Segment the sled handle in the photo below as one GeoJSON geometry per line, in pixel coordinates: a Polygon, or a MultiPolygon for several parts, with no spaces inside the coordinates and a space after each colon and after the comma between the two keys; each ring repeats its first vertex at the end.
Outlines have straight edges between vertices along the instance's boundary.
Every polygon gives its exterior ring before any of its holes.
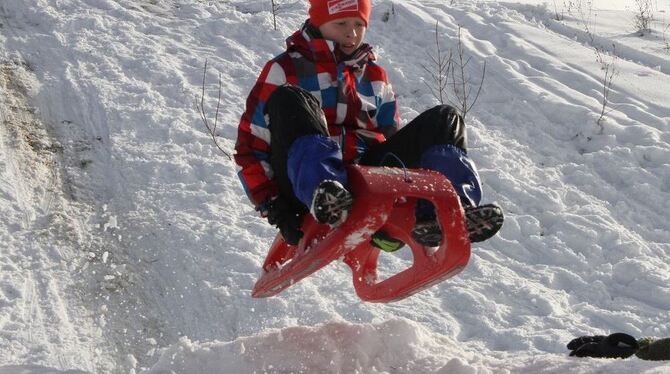
{"type": "Polygon", "coordinates": [[[351,184],[365,187],[358,190],[356,198],[371,201],[381,198],[395,201],[388,214],[388,218],[380,228],[389,235],[402,241],[412,250],[413,262],[409,268],[384,280],[378,281],[377,267],[380,250],[372,246],[368,241],[345,255],[345,261],[352,270],[354,286],[358,295],[362,300],[372,302],[386,302],[400,300],[459,273],[467,264],[470,254],[470,244],[465,226],[464,215],[458,196],[449,181],[439,173],[426,170],[411,170],[409,181],[399,175],[400,170],[385,170],[390,168],[381,168],[369,169],[361,168],[349,174],[351,184]],[[417,199],[425,199],[431,201],[435,207],[438,219],[443,230],[443,239],[441,245],[435,249],[426,247],[416,242],[410,234],[415,224],[415,208],[417,199]]]}

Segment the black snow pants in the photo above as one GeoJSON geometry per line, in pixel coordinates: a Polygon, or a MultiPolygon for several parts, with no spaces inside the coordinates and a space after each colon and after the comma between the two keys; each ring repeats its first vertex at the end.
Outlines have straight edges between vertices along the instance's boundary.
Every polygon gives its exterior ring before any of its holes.
{"type": "MultiPolygon", "coordinates": [[[[291,182],[288,177],[287,166],[288,153],[291,145],[297,138],[308,135],[320,135],[329,136],[324,114],[317,99],[307,91],[297,86],[285,85],[276,89],[266,103],[265,113],[269,118],[269,127],[271,134],[271,154],[270,161],[281,195],[292,202],[293,208],[297,213],[304,213],[308,209],[295,196],[291,182]]],[[[455,146],[467,153],[465,124],[462,118],[453,107],[446,105],[438,105],[424,112],[382,143],[371,146],[362,156],[357,164],[373,166],[402,166],[395,157],[387,157],[390,153],[394,154],[409,168],[419,168],[422,154],[432,146],[445,144],[455,146]]]]}

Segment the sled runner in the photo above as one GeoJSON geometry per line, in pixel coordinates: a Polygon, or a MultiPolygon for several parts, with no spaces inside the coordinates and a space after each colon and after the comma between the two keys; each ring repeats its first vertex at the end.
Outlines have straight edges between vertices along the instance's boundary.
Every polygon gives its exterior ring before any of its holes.
{"type": "Polygon", "coordinates": [[[354,286],[359,297],[367,302],[387,302],[399,300],[459,273],[467,264],[470,254],[470,244],[459,199],[451,184],[443,175],[435,171],[352,165],[347,168],[350,189],[354,198],[354,204],[347,220],[335,229],[317,222],[307,213],[302,226],[304,235],[297,246],[287,245],[279,233],[275,239],[263,265],[263,272],[252,292],[252,296],[257,298],[273,296],[340,257],[352,269],[354,286]],[[377,230],[384,230],[387,234],[404,242],[412,250],[413,262],[410,267],[383,280],[377,280],[377,263],[380,250],[370,244],[371,237],[377,230]],[[442,244],[437,248],[428,248],[416,242],[410,235],[415,223],[415,207],[418,198],[430,200],[434,205],[443,233],[442,244]]]}

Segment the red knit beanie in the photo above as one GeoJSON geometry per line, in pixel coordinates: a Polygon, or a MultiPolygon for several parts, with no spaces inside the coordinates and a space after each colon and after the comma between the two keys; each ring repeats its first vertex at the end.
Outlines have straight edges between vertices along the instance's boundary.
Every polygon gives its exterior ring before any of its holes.
{"type": "Polygon", "coordinates": [[[336,19],[348,17],[361,17],[367,26],[371,11],[371,0],[310,0],[310,5],[309,14],[310,18],[310,22],[313,26],[318,27],[325,23],[336,19]]]}

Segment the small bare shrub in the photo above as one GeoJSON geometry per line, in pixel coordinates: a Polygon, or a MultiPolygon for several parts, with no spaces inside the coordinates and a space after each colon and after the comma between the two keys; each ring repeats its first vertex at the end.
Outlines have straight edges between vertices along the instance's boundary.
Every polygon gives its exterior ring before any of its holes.
{"type": "Polygon", "coordinates": [[[425,81],[424,82],[434,96],[442,105],[447,101],[458,110],[464,119],[475,104],[481,92],[486,71],[486,64],[484,61],[481,79],[478,85],[473,85],[471,77],[467,73],[467,67],[471,61],[471,57],[466,57],[465,50],[462,40],[461,26],[458,29],[456,50],[449,49],[448,54],[444,52],[440,43],[438,28],[438,23],[436,23],[435,30],[435,46],[436,55],[428,54],[428,56],[432,62],[432,69],[422,65],[423,69],[432,77],[432,84],[425,81]],[[473,86],[477,88],[473,98],[473,86]]]}
{"type": "Polygon", "coordinates": [[[577,10],[578,14],[578,18],[581,23],[583,28],[589,39],[592,45],[595,41],[596,21],[597,15],[594,11],[593,6],[593,0],[575,0],[574,5],[577,10]]]}
{"type": "Polygon", "coordinates": [[[563,8],[559,14],[559,12],[556,0],[553,0],[554,10],[554,19],[557,21],[561,21],[564,19],[563,8]]]}
{"type": "Polygon", "coordinates": [[[613,81],[619,72],[616,64],[618,60],[618,56],[616,54],[616,45],[613,45],[613,50],[611,54],[601,49],[596,48],[595,50],[597,62],[601,65],[601,69],[603,73],[602,78],[602,92],[601,109],[597,123],[600,128],[601,134],[604,130],[604,121],[607,114],[613,110],[610,106],[610,96],[612,89],[613,81]]]}
{"type": "Polygon", "coordinates": [[[471,77],[466,73],[466,69],[471,60],[471,57],[465,57],[465,51],[462,41],[461,28],[459,25],[458,32],[457,47],[455,59],[451,65],[451,72],[453,92],[455,97],[455,101],[454,105],[459,109],[463,119],[475,104],[481,92],[486,72],[486,63],[484,60],[481,78],[478,85],[476,85],[477,91],[472,99],[473,87],[471,83],[471,77]]]}
{"type": "Polygon", "coordinates": [[[633,24],[635,28],[637,33],[641,36],[651,33],[651,25],[653,21],[653,6],[651,0],[634,0],[635,4],[635,12],[633,20],[633,24]]]}
{"type": "Polygon", "coordinates": [[[435,98],[442,104],[444,104],[447,96],[448,75],[451,63],[451,49],[447,55],[443,52],[440,43],[438,28],[439,23],[436,21],[435,28],[435,55],[428,53],[427,54],[433,64],[432,69],[430,69],[423,65],[422,66],[427,73],[431,76],[433,84],[432,85],[425,81],[424,82],[435,98]]]}
{"type": "Polygon", "coordinates": [[[271,7],[273,18],[273,23],[274,29],[276,32],[277,28],[277,13],[279,9],[279,6],[275,0],[271,0],[271,7]]]}
{"type": "Polygon", "coordinates": [[[201,97],[198,99],[196,96],[196,107],[201,118],[206,128],[216,147],[231,161],[231,155],[219,144],[217,137],[218,116],[220,108],[222,87],[221,75],[219,72],[218,87],[218,99],[213,123],[210,123],[207,117],[204,106],[205,90],[207,67],[207,59],[204,66],[201,97]]]}
{"type": "Polygon", "coordinates": [[[394,3],[392,1],[391,6],[391,8],[384,12],[382,16],[382,20],[383,22],[387,22],[389,21],[391,17],[396,15],[394,3]]]}

